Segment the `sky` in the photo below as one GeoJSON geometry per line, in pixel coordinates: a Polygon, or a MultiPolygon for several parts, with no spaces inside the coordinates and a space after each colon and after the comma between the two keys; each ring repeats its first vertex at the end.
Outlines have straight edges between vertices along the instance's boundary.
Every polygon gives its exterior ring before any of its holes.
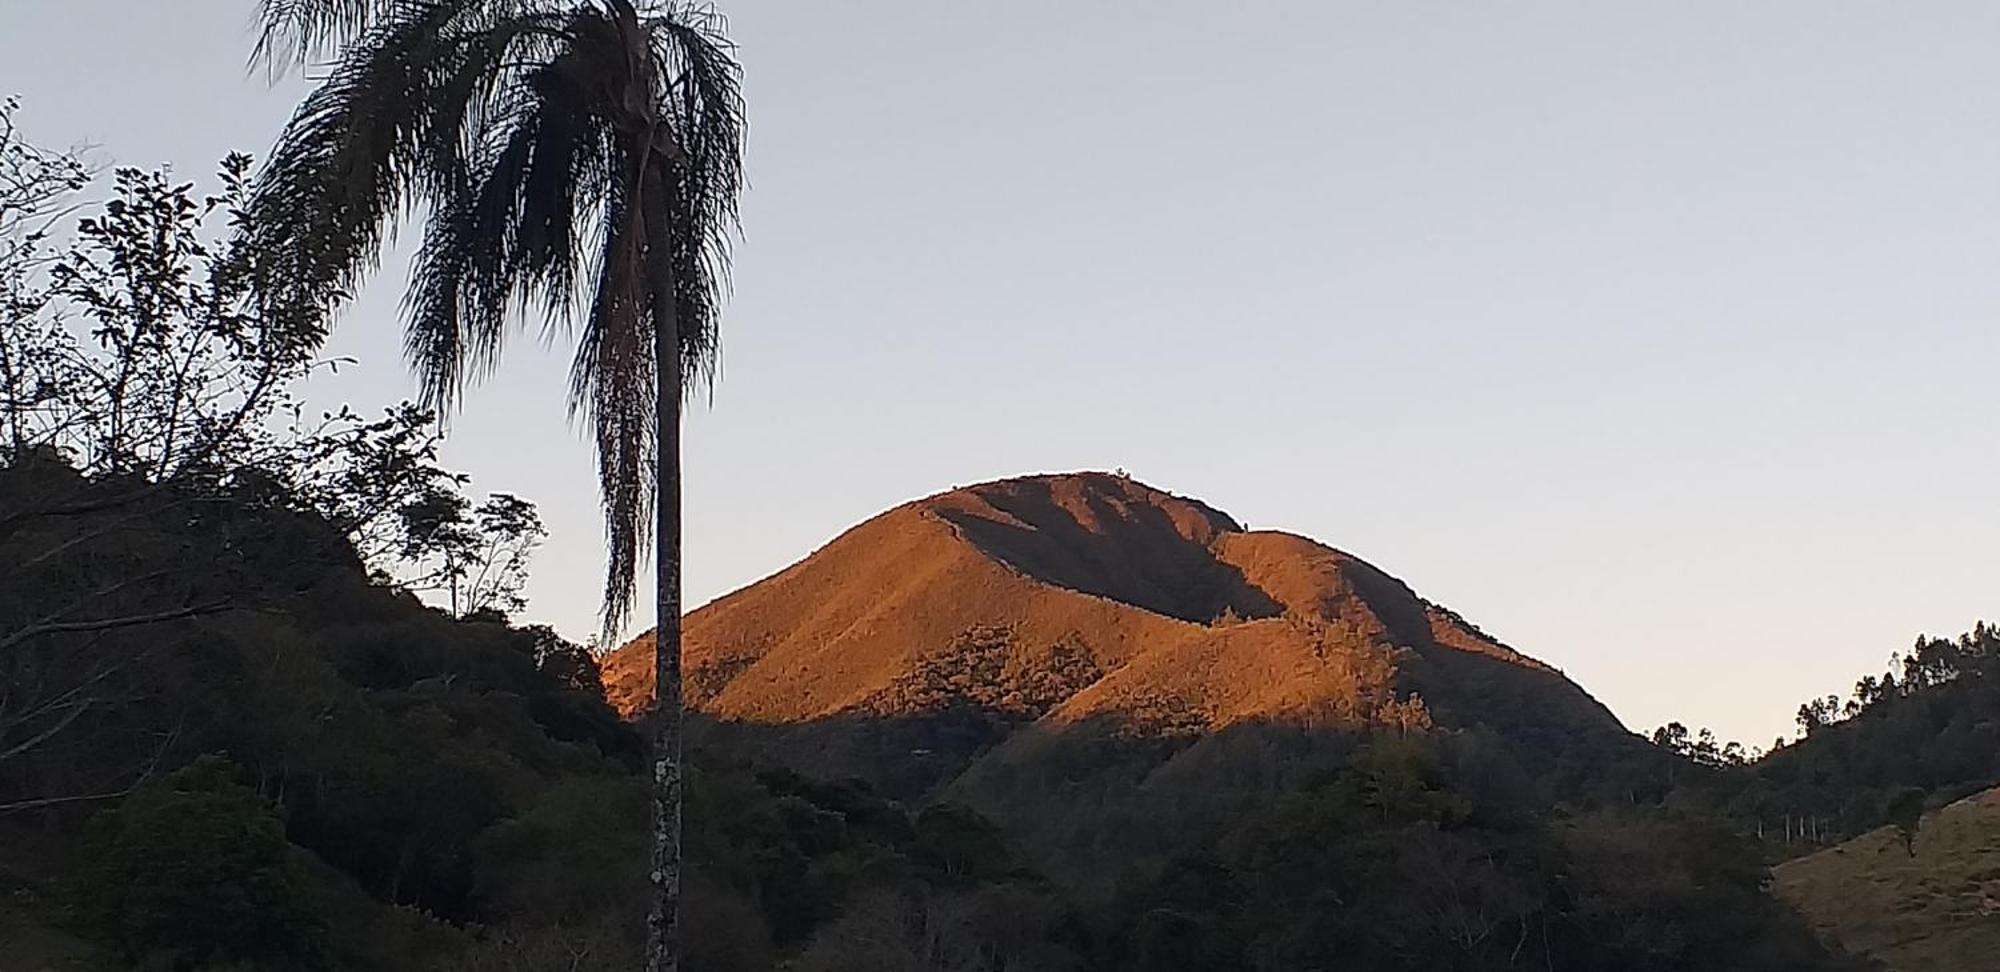
{"type": "MultiPolygon", "coordinates": [[[[1205,500],[1253,526],[1304,533],[1364,557],[1511,644],[1561,668],[1640,731],[1673,718],[1757,745],[1789,730],[1801,699],[1844,690],[1922,633],[1952,634],[2000,613],[2000,474],[1992,378],[2000,329],[2000,4],[1930,2],[1133,3],[736,2],[723,2],[747,72],[749,177],[719,384],[687,423],[685,591],[696,605],[779,570],[871,514],[913,497],[1010,474],[1122,466],[1150,484],[1205,500]]],[[[246,70],[252,0],[0,0],[0,91],[20,94],[27,133],[44,144],[93,143],[102,159],[202,176],[230,149],[263,154],[306,87],[246,70]]],[[[477,485],[534,499],[550,525],[524,614],[580,639],[594,630],[603,563],[592,458],[562,409],[567,351],[524,339],[455,420],[444,457],[477,485]]],[[[413,393],[397,347],[403,259],[395,255],[338,326],[330,351],[359,361],[311,393],[374,410],[413,393]]]]}

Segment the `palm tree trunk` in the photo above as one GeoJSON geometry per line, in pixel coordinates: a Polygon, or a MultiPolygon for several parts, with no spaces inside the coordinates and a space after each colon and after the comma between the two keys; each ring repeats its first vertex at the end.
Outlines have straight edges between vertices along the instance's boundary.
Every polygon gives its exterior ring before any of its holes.
{"type": "Polygon", "coordinates": [[[653,751],[653,787],[652,904],[648,925],[647,972],[678,972],[681,950],[679,908],[681,877],[683,700],[681,674],[681,414],[683,374],[671,250],[668,186],[659,171],[663,164],[649,167],[642,196],[648,237],[648,268],[655,336],[658,446],[656,504],[657,596],[655,642],[655,697],[653,751]]]}

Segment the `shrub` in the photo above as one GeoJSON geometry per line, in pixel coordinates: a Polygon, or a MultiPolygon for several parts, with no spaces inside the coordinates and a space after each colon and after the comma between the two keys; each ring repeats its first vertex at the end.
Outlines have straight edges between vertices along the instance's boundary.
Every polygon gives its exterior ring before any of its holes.
{"type": "Polygon", "coordinates": [[[227,965],[294,970],[326,967],[326,927],[304,872],[271,807],[256,792],[234,781],[232,763],[206,756],[92,820],[78,874],[78,914],[93,932],[123,950],[128,958],[177,972],[227,965]]]}

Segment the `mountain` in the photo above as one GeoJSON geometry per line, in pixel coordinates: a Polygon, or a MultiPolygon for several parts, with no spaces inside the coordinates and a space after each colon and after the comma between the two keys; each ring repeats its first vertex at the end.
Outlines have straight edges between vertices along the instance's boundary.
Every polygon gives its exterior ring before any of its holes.
{"type": "Polygon", "coordinates": [[[1854,952],[1882,960],[1894,972],[1951,972],[1980,966],[1969,964],[2000,954],[2000,790],[1991,790],[1947,805],[1927,816],[1907,849],[1895,828],[1885,827],[1774,868],[1776,892],[1799,909],[1822,933],[1854,952]]]}
{"type": "MultiPolygon", "coordinates": [[[[687,967],[712,970],[1041,969],[1081,972],[1241,972],[1252,969],[1858,972],[1772,896],[1754,847],[1722,828],[1639,799],[1547,799],[1565,777],[1601,783],[1652,750],[1557,674],[1509,651],[1360,562],[1295,537],[1248,533],[1213,509],[1109,476],[1005,482],[921,501],[864,526],[790,572],[703,611],[697,653],[707,680],[686,776],[687,967]]],[[[642,739],[605,704],[595,658],[549,633],[482,615],[457,620],[374,582],[325,521],[270,502],[269,493],[143,492],[56,469],[0,466],[0,509],[64,510],[0,532],[0,561],[36,568],[0,594],[0,632],[24,639],[0,658],[0,685],[10,659],[107,689],[58,733],[0,761],[0,967],[91,969],[146,967],[625,970],[638,964],[646,911],[648,792],[642,739]],[[24,632],[81,590],[118,592],[117,610],[169,621],[38,638],[24,632]],[[229,609],[184,617],[190,594],[229,609]],[[130,793],[94,795],[136,773],[130,793]]]]}
{"type": "MultiPolygon", "coordinates": [[[[1200,764],[1221,739],[1245,735],[1325,735],[1363,728],[1425,725],[1490,732],[1517,750],[1555,757],[1638,744],[1607,709],[1551,667],[1508,647],[1380,570],[1349,554],[1294,534],[1250,530],[1215,508],[1115,474],[1087,472],[1008,479],[957,489],[904,504],[855,526],[808,558],[692,613],[685,621],[687,696],[707,741],[752,738],[759,751],[811,774],[860,776],[901,796],[916,797],[1046,768],[1109,741],[1148,746],[1148,776],[1170,763],[1200,764]]],[[[644,708],[651,696],[651,640],[647,635],[610,654],[603,666],[608,698],[627,715],[644,708]]]]}

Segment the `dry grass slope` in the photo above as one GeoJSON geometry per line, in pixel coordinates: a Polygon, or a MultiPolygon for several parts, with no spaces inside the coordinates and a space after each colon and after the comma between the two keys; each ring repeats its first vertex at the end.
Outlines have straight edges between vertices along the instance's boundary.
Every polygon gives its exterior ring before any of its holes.
{"type": "Polygon", "coordinates": [[[1851,950],[1882,960],[1894,972],[1980,972],[2000,968],[2000,789],[1953,803],[1924,818],[1911,857],[1893,828],[1884,828],[1774,868],[1777,892],[1801,910],[1819,931],[1851,950]]]}
{"type": "MultiPolygon", "coordinates": [[[[1032,760],[1057,737],[1084,732],[1185,740],[1248,723],[1332,730],[1434,717],[1443,725],[1485,724],[1556,736],[1624,733],[1611,713],[1558,673],[1505,647],[1360,559],[1289,533],[1251,532],[1207,505],[1107,473],[1076,473],[1004,480],[946,492],[899,506],[847,531],[805,560],[695,612],[687,620],[686,664],[692,706],[717,723],[792,728],[772,755],[821,771],[871,773],[867,760],[934,748],[921,734],[927,720],[954,726],[957,760],[924,780],[942,785],[988,754],[1004,764],[1032,760]],[[846,763],[826,757],[850,744],[831,737],[859,720],[896,721],[910,731],[846,763]],[[1414,695],[1429,711],[1413,715],[1414,695]]],[[[644,637],[608,657],[604,677],[613,702],[630,715],[651,699],[650,640],[644,637]]]]}

